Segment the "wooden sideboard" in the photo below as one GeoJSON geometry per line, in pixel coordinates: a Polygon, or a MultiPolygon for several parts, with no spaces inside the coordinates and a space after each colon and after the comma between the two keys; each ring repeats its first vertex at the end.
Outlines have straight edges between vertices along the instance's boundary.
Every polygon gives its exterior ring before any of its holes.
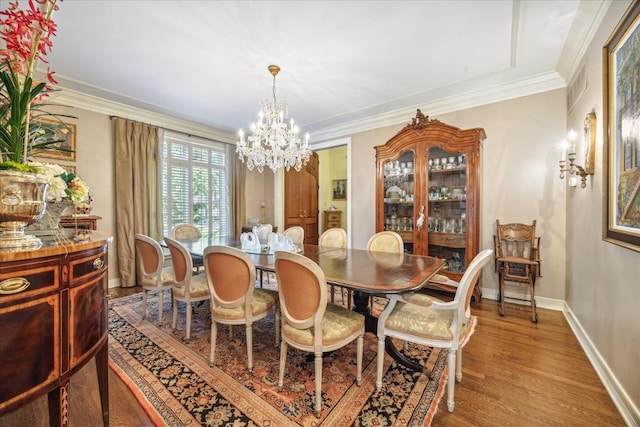
{"type": "Polygon", "coordinates": [[[81,242],[46,242],[38,250],[0,250],[0,370],[0,417],[48,393],[50,426],[67,426],[69,422],[69,378],[95,356],[104,426],[109,425],[108,377],[107,314],[106,292],[108,276],[108,247],[111,237],[104,233],[91,232],[88,240],[81,242]]]}
{"type": "Polygon", "coordinates": [[[97,230],[97,221],[103,218],[99,216],[93,215],[69,215],[67,216],[61,216],[59,223],[61,227],[65,228],[95,230],[97,230]]]}

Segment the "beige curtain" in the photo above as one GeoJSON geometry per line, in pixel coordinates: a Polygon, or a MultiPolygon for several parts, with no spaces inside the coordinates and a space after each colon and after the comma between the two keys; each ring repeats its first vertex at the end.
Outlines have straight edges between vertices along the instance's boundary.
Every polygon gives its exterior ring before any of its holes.
{"type": "Polygon", "coordinates": [[[227,158],[230,159],[228,171],[229,199],[230,231],[230,235],[235,236],[239,236],[241,232],[243,224],[245,223],[246,211],[244,191],[246,183],[246,165],[240,161],[238,157],[235,153],[235,145],[227,144],[227,158]]]}
{"type": "Polygon", "coordinates": [[[136,285],[135,248],[134,237],[136,233],[144,234],[156,239],[161,237],[161,232],[159,220],[159,205],[158,196],[159,132],[157,127],[114,117],[116,196],[116,239],[121,287],[130,287],[136,285]]]}

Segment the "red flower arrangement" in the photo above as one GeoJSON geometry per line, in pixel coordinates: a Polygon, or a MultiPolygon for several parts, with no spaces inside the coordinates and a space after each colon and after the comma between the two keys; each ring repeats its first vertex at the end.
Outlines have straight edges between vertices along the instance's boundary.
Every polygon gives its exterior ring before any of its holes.
{"type": "Polygon", "coordinates": [[[43,150],[61,150],[54,144],[61,142],[54,137],[59,129],[66,126],[59,117],[72,117],[47,112],[42,108],[48,105],[43,101],[49,94],[57,83],[51,70],[47,69],[47,81],[37,82],[33,80],[33,74],[39,61],[47,63],[45,58],[52,48],[52,38],[58,29],[52,18],[52,13],[58,9],[57,3],[63,0],[29,0],[27,10],[21,10],[17,1],[11,2],[6,10],[0,12],[1,36],[7,47],[0,51],[0,168],[18,169],[32,171],[26,164],[29,156],[34,149],[43,150]],[[58,122],[53,124],[45,124],[33,119],[52,115],[58,122]]]}
{"type": "MultiPolygon", "coordinates": [[[[2,21],[3,29],[0,34],[6,45],[6,49],[0,51],[0,57],[4,60],[9,62],[13,71],[26,77],[31,78],[38,61],[48,63],[44,57],[51,51],[53,44],[51,39],[55,34],[58,25],[51,19],[53,11],[58,10],[57,0],[29,0],[29,10],[21,10],[17,1],[9,3],[9,8],[5,11],[0,12],[0,15],[5,17],[2,21]],[[44,5],[43,10],[34,4],[44,5]]],[[[48,69],[47,78],[51,84],[58,84],[53,77],[53,72],[48,69]]]]}

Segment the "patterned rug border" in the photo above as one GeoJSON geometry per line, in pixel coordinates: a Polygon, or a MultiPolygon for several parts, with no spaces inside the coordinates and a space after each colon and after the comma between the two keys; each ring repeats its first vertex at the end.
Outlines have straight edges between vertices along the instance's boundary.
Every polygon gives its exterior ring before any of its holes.
{"type": "MultiPolygon", "coordinates": [[[[195,351],[175,337],[163,331],[150,321],[144,320],[132,307],[141,300],[140,293],[110,300],[109,307],[135,330],[198,376],[215,392],[240,410],[253,424],[269,426],[290,425],[307,425],[296,423],[254,393],[218,367],[209,367],[207,357],[195,351]],[[251,404],[242,406],[243,401],[251,404]]],[[[111,335],[111,324],[109,340],[110,367],[129,389],[155,425],[194,425],[199,423],[186,408],[171,395],[156,377],[131,356],[111,335]]],[[[439,402],[445,391],[448,378],[446,359],[446,351],[439,351],[435,360],[429,356],[430,365],[442,367],[433,374],[439,375],[439,381],[431,381],[424,375],[420,375],[398,415],[394,425],[411,426],[429,426],[437,410],[439,402]]],[[[358,419],[353,419],[354,405],[360,412],[375,389],[375,359],[363,366],[362,387],[351,387],[334,407],[321,419],[308,425],[329,426],[340,425],[353,425],[358,419]]],[[[477,321],[475,315],[465,337],[465,343],[473,332],[477,321]]],[[[388,355],[385,359],[385,373],[389,370],[392,360],[388,355]]],[[[152,296],[147,303],[151,303],[156,299],[152,296]]]]}

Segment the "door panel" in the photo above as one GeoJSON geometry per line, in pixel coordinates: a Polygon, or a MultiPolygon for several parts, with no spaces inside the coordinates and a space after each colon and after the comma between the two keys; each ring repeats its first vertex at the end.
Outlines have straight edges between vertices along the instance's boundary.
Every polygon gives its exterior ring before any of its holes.
{"type": "Polygon", "coordinates": [[[307,165],[302,168],[300,172],[297,172],[293,169],[285,173],[285,229],[292,226],[302,226],[305,231],[305,236],[304,243],[309,244],[317,244],[318,238],[318,159],[317,153],[313,153],[307,165]]]}

